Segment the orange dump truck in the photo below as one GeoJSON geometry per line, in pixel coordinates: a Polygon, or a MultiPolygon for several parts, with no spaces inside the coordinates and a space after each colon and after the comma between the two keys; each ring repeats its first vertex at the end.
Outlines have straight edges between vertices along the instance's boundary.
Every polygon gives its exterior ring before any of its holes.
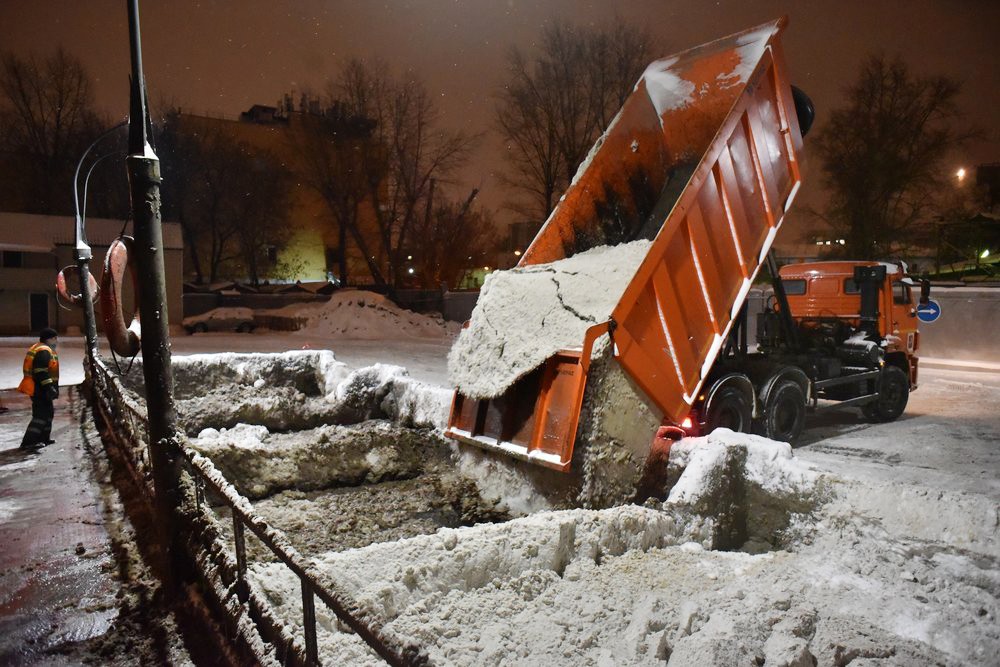
{"type": "MultiPolygon", "coordinates": [[[[599,277],[592,282],[593,298],[570,307],[558,281],[553,299],[580,319],[575,340],[551,352],[540,365],[499,388],[482,386],[470,372],[455,393],[447,436],[562,471],[571,469],[591,367],[601,346],[663,423],[678,433],[699,433],[723,426],[789,440],[799,434],[807,405],[822,397],[850,401],[883,418],[892,418],[916,377],[916,333],[893,337],[894,321],[912,321],[878,294],[893,293],[883,265],[817,265],[781,274],[792,281],[787,297],[776,274],[776,304],[759,318],[761,341],[758,353],[748,350],[744,301],[763,265],[776,269],[768,252],[800,185],[800,154],[803,130],[812,120],[811,102],[789,83],[779,39],[786,23],[783,19],[712,42],[651,64],[514,270],[508,273],[534,277],[545,270],[557,278],[579,279],[579,271],[560,268],[607,247],[636,248],[640,259],[617,288],[599,277]],[[823,273],[835,272],[846,299],[832,312],[809,300],[823,286],[823,273]],[[903,370],[910,381],[903,387],[882,369],[887,362],[903,370]],[[606,311],[578,312],[586,304],[599,299],[612,290],[606,311]],[[877,387],[892,383],[895,400],[889,406],[877,387]],[[896,347],[883,345],[888,335],[896,347]]],[[[494,346],[500,356],[535,343],[544,350],[546,328],[538,328],[527,341],[516,338],[528,324],[505,324],[514,332],[495,344],[497,319],[483,316],[487,299],[529,299],[532,291],[497,296],[500,279],[487,285],[459,342],[469,353],[452,356],[450,368],[459,367],[481,346],[494,346]]],[[[889,278],[902,282],[904,274],[894,269],[889,278]]]]}

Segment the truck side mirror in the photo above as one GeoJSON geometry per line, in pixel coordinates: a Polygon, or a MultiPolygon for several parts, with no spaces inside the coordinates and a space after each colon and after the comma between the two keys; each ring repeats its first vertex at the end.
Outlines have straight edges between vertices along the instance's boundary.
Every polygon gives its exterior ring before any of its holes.
{"type": "Polygon", "coordinates": [[[924,305],[928,304],[929,300],[931,286],[930,281],[926,279],[921,279],[921,286],[919,304],[924,305]]]}

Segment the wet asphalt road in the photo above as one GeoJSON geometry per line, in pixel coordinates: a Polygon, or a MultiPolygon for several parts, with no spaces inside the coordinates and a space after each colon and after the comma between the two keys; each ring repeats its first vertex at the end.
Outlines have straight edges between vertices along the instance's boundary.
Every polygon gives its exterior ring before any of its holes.
{"type": "Polygon", "coordinates": [[[65,388],[57,401],[53,433],[56,443],[33,453],[18,450],[21,437],[30,417],[30,403],[25,396],[5,390],[0,397],[9,410],[0,414],[0,665],[76,664],[76,660],[68,654],[76,644],[106,633],[117,615],[115,596],[118,587],[114,578],[115,566],[104,516],[105,508],[74,410],[79,410],[75,388],[65,388]]]}

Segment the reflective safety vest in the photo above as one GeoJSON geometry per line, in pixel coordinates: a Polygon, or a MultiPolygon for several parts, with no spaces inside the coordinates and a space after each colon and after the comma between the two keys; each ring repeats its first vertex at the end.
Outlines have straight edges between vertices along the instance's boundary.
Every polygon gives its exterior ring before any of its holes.
{"type": "Polygon", "coordinates": [[[35,383],[34,374],[47,372],[48,377],[42,380],[40,384],[44,386],[54,384],[58,386],[59,370],[58,356],[54,350],[43,343],[37,342],[28,349],[23,364],[23,378],[17,389],[28,396],[34,396],[35,390],[35,383]],[[51,356],[47,369],[34,369],[34,360],[37,353],[44,350],[48,352],[51,356]]]}

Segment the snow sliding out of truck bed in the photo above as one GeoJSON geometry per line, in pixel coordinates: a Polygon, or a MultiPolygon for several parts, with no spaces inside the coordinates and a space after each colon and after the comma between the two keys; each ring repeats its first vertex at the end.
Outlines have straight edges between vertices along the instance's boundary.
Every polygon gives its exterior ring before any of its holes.
{"type": "Polygon", "coordinates": [[[559,261],[492,273],[487,279],[467,330],[463,331],[449,355],[449,378],[467,395],[475,398],[489,398],[499,395],[517,380],[540,365],[559,349],[579,346],[588,327],[608,319],[649,248],[649,241],[641,240],[617,246],[602,246],[559,261]]]}

